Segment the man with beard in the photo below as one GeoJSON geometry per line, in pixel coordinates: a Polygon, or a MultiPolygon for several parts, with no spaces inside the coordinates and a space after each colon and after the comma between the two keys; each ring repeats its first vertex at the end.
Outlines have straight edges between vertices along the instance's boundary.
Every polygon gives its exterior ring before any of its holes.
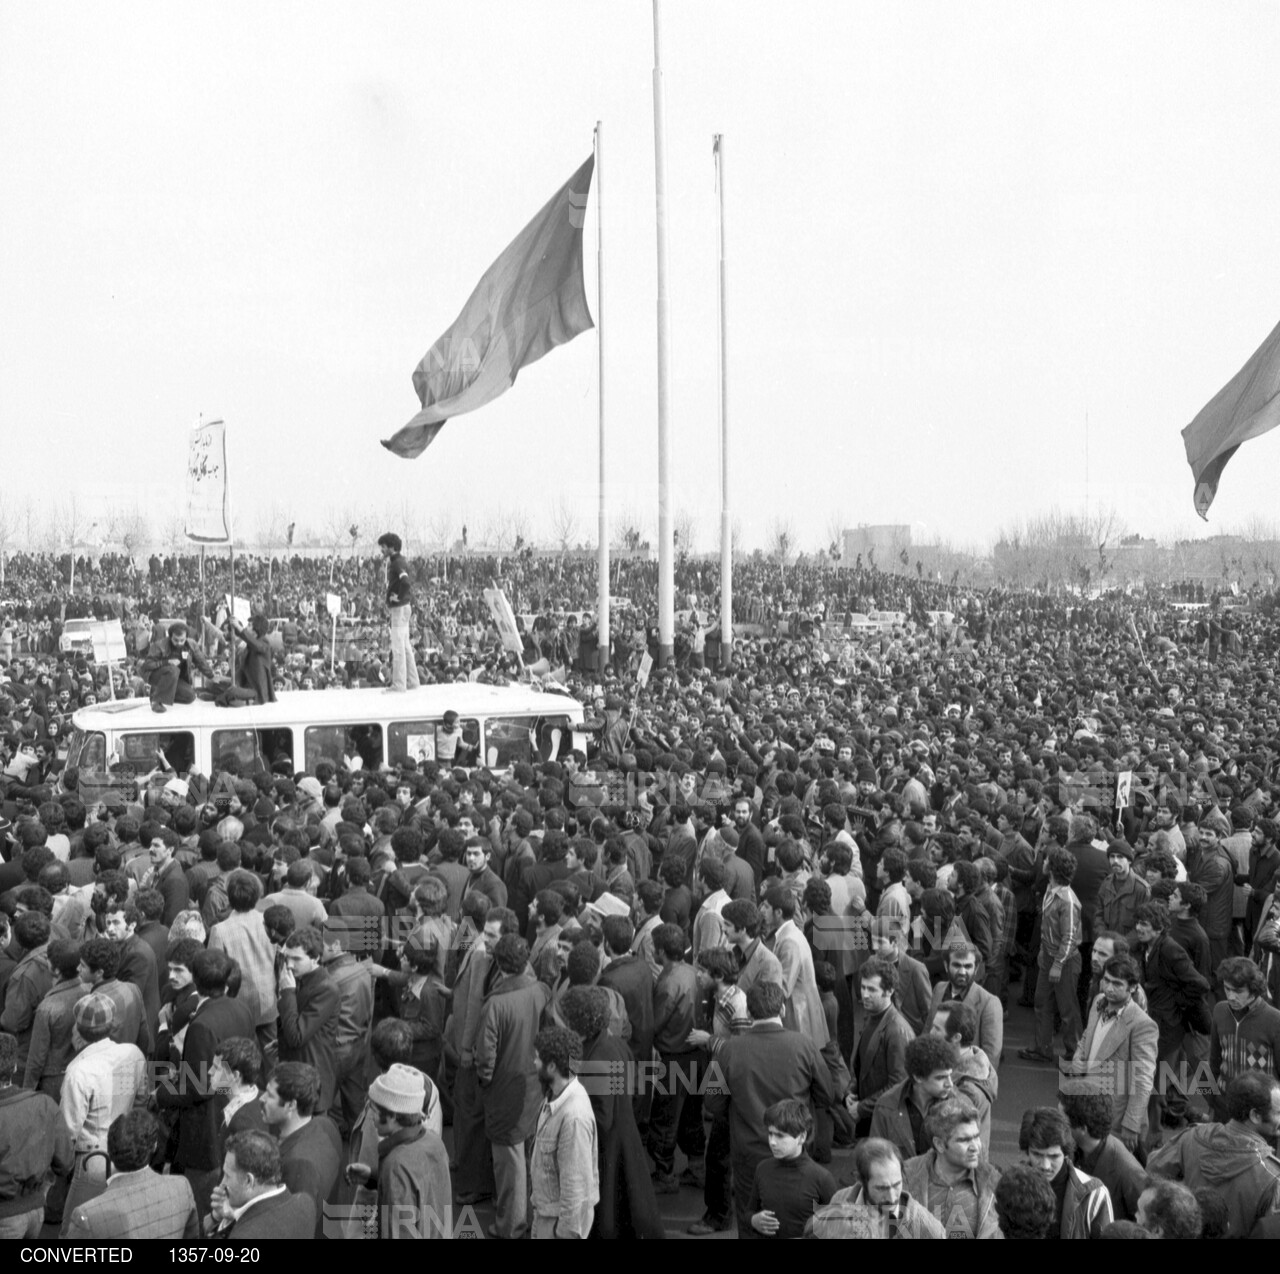
{"type": "Polygon", "coordinates": [[[534,1136],[531,1176],[532,1239],[587,1238],[600,1197],[596,1124],[590,1099],[575,1073],[582,1060],[582,1042],[577,1034],[565,1027],[550,1027],[538,1032],[534,1044],[534,1059],[543,1096],[534,1136]]]}
{"type": "Polygon", "coordinates": [[[947,977],[933,988],[931,1000],[923,1025],[923,1032],[928,1033],[942,1004],[949,1001],[959,1001],[973,1012],[977,1025],[977,1031],[973,1043],[985,1053],[995,1069],[999,1065],[1003,1046],[1003,1013],[999,1000],[976,983],[977,950],[967,943],[954,943],[948,948],[946,969],[947,977]]]}
{"type": "Polygon", "coordinates": [[[888,1237],[899,1239],[942,1239],[946,1237],[945,1230],[924,1204],[910,1195],[903,1186],[903,1162],[897,1148],[890,1142],[880,1138],[867,1138],[859,1143],[854,1156],[857,1183],[833,1194],[830,1204],[817,1211],[806,1229],[806,1236],[821,1237],[833,1226],[837,1227],[843,1210],[865,1206],[873,1207],[880,1213],[888,1237]]]}

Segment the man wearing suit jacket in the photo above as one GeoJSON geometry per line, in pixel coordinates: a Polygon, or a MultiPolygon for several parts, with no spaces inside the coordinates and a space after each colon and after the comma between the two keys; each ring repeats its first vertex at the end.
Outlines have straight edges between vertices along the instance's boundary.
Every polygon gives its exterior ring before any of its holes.
{"type": "Polygon", "coordinates": [[[602,927],[604,946],[607,962],[598,979],[598,985],[614,990],[622,996],[631,1026],[631,1048],[637,1062],[646,1063],[652,1060],[654,1031],[653,1002],[654,979],[647,963],[631,951],[635,931],[629,920],[621,916],[605,917],[602,927]]]}
{"type": "Polygon", "coordinates": [[[177,834],[168,828],[160,827],[155,830],[148,848],[149,861],[151,866],[149,875],[144,880],[144,886],[156,889],[163,897],[165,903],[160,921],[166,928],[172,924],[178,913],[187,907],[190,896],[190,888],[184,872],[174,856],[180,843],[177,834]]]}
{"type": "Polygon", "coordinates": [[[324,953],[323,935],[313,927],[296,929],[286,940],[282,952],[285,965],[279,977],[279,1060],[304,1062],[315,1067],[321,1080],[320,1110],[327,1110],[332,1103],[337,1087],[338,1070],[337,1039],[341,1006],[341,994],[337,985],[320,963],[324,953]]]}
{"type": "Polygon", "coordinates": [[[308,1195],[290,1193],[282,1181],[280,1152],[274,1139],[264,1132],[247,1131],[236,1134],[227,1141],[222,1170],[222,1181],[213,1193],[213,1213],[218,1225],[215,1236],[221,1240],[248,1241],[266,1239],[312,1239],[316,1228],[315,1205],[308,1195]]]}
{"type": "Polygon", "coordinates": [[[853,1087],[846,1097],[846,1106],[857,1122],[859,1136],[867,1136],[877,1099],[886,1091],[907,1078],[906,1047],[914,1037],[911,1027],[892,1002],[897,986],[897,966],[874,958],[865,963],[859,973],[862,1001],[866,1019],[852,1058],[853,1087]]]}
{"type": "Polygon", "coordinates": [[[106,937],[118,943],[120,948],[120,959],[117,975],[119,981],[136,985],[141,993],[150,1037],[155,1041],[159,1011],[159,975],[154,953],[145,940],[137,936],[137,929],[143,918],[141,912],[131,903],[119,907],[109,906],[104,916],[104,928],[106,937]]]}
{"type": "Polygon", "coordinates": [[[1131,998],[1141,981],[1135,963],[1127,957],[1115,957],[1105,964],[1100,983],[1102,993],[1091,1006],[1088,1025],[1072,1059],[1070,1079],[1064,1078],[1064,1091],[1105,1091],[1113,1097],[1112,1131],[1131,1153],[1137,1148],[1148,1120],[1148,1103],[1155,1080],[1160,1028],[1131,998]]]}
{"type": "Polygon", "coordinates": [[[708,1089],[705,1100],[712,1116],[728,1116],[734,1199],[740,1236],[752,1234],[749,1205],[756,1167],[771,1156],[763,1112],[777,1101],[791,1098],[807,1103],[814,1112],[830,1107],[833,1097],[830,1072],[817,1044],[809,1036],[784,1028],[782,1021],[785,999],[781,986],[767,981],[752,987],[747,996],[747,1004],[753,1023],[751,1031],[713,1044],[713,1055],[724,1082],[708,1089]]]}
{"type": "Polygon", "coordinates": [[[107,1149],[114,1169],[103,1194],[73,1209],[65,1238],[72,1242],[105,1242],[121,1240],[196,1240],[200,1235],[195,1197],[186,1177],[158,1174],[149,1166],[157,1146],[159,1127],[154,1115],[140,1108],[117,1117],[109,1127],[107,1149]]]}
{"type": "Polygon", "coordinates": [[[208,1211],[210,1194],[220,1166],[218,1159],[220,1104],[212,1079],[215,1056],[223,1039],[254,1036],[254,1013],[248,1004],[227,996],[226,987],[233,962],[223,951],[203,950],[192,959],[191,970],[194,988],[201,999],[187,1027],[180,1072],[172,1081],[159,1083],[156,1094],[159,1107],[178,1110],[178,1143],[173,1168],[186,1174],[192,1185],[202,1215],[208,1211]]]}
{"type": "Polygon", "coordinates": [[[739,962],[738,988],[745,992],[762,982],[769,981],[781,986],[783,982],[781,963],[759,938],[762,921],[756,905],[743,898],[726,904],[721,913],[724,934],[731,948],[735,949],[739,962]]]}
{"type": "Polygon", "coordinates": [[[929,975],[924,965],[907,954],[909,931],[907,925],[898,917],[880,917],[872,921],[869,934],[871,954],[880,959],[896,965],[898,970],[898,988],[895,999],[895,1005],[917,1035],[927,1031],[927,1020],[931,1012],[931,989],[929,975]]]}
{"type": "Polygon", "coordinates": [[[774,885],[769,888],[760,907],[762,922],[772,933],[772,947],[781,967],[783,992],[786,997],[783,1019],[784,1026],[808,1036],[821,1048],[828,1044],[829,1036],[826,1019],[816,982],[812,952],[807,941],[795,922],[796,901],[794,893],[784,885],[774,885]]]}
{"type": "Polygon", "coordinates": [[[923,1030],[928,1033],[942,1003],[958,1000],[972,1010],[978,1024],[974,1044],[985,1052],[994,1067],[999,1067],[1003,1044],[1003,1010],[998,999],[976,982],[977,954],[976,948],[958,942],[948,948],[947,978],[933,988],[923,1030]]]}

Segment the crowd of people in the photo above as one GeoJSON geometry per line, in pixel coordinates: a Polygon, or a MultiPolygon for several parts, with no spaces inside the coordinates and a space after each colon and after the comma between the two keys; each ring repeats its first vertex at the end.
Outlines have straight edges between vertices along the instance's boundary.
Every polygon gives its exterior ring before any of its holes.
{"type": "Polygon", "coordinates": [[[393,683],[387,566],[273,563],[237,563],[236,589],[281,626],[219,624],[230,582],[206,561],[203,593],[191,560],[84,563],[76,598],[58,597],[56,562],[9,560],[0,675],[3,859],[0,869],[0,1237],[61,1233],[76,1240],[436,1237],[475,1229],[499,1237],[661,1238],[666,1195],[701,1194],[693,1235],[938,1238],[1273,1237],[1280,1233],[1280,830],[1276,802],[1280,693],[1272,665],[1280,624],[1263,600],[1190,612],[1157,591],[1097,598],[971,589],[903,574],[749,562],[735,584],[746,621],[729,660],[705,639],[717,613],[713,581],[687,562],[677,580],[689,612],[676,660],[639,686],[633,670],[654,636],[656,569],[624,561],[616,591],[634,617],[603,661],[590,638],[591,564],[526,557],[409,564],[399,597],[415,599],[405,657],[425,681],[519,676],[488,619],[482,590],[502,586],[525,622],[525,665],[554,673],[590,706],[590,751],[499,772],[414,763],[369,772],[332,761],[222,776],[226,800],[201,804],[189,773],[129,801],[112,792],[91,801],[64,757],[71,713],[107,689],[91,659],[28,643],[81,610],[137,630],[114,692],[165,702],[173,652],[156,656],[176,615],[215,686],[235,641],[277,687],[393,683]],[[1035,1036],[1014,1064],[1052,1078],[1044,1103],[1017,1110],[1000,1097],[1006,1022],[1019,1005],[1034,1012],[1035,1036]],[[328,590],[379,633],[322,678],[328,590]],[[848,613],[900,610],[903,621],[870,638],[847,630],[848,613]],[[1019,1125],[1018,1155],[992,1162],[993,1121],[1019,1125]]]}

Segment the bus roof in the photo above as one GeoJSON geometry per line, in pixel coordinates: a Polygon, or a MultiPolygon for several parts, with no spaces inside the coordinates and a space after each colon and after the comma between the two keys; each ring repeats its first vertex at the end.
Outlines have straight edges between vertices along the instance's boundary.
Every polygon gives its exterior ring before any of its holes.
{"type": "Polygon", "coordinates": [[[434,719],[453,709],[462,717],[512,714],[573,715],[582,713],[582,705],[570,695],[537,691],[523,685],[497,686],[473,683],[456,683],[425,686],[399,694],[373,689],[281,692],[276,703],[225,708],[205,700],[171,706],[164,714],[152,714],[148,698],[109,701],[80,709],[72,715],[74,728],[85,731],[150,726],[162,731],[207,727],[234,728],[238,725],[267,728],[299,724],[351,723],[364,721],[434,719]]]}

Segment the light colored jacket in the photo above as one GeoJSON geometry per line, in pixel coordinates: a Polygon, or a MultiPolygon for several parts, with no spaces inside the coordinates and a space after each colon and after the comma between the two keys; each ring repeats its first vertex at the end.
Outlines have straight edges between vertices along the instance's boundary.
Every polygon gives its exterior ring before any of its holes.
{"type": "Polygon", "coordinates": [[[262,913],[254,910],[246,912],[233,912],[210,930],[208,944],[211,949],[220,949],[239,964],[242,977],[240,998],[252,991],[256,1026],[274,1024],[277,1017],[277,989],[275,973],[275,951],[266,931],[262,913]]]}
{"type": "Polygon", "coordinates": [[[812,953],[804,936],[793,920],[786,920],[774,934],[774,951],[782,968],[782,985],[786,998],[783,1020],[785,1026],[809,1035],[820,1048],[826,1045],[829,1035],[820,995],[816,983],[812,953]]]}
{"type": "Polygon", "coordinates": [[[1112,1131],[1118,1133],[1122,1127],[1138,1133],[1147,1125],[1148,1103],[1155,1081],[1159,1033],[1158,1025],[1131,1000],[1120,1012],[1106,1034],[1091,1063],[1090,1056],[1106,1002],[1100,995],[1090,1007],[1088,1023],[1072,1060],[1070,1076],[1061,1079],[1062,1092],[1104,1092],[1114,1097],[1112,1131]]]}
{"type": "Polygon", "coordinates": [[[557,1099],[544,1102],[539,1114],[531,1162],[531,1203],[535,1216],[555,1219],[557,1237],[585,1239],[589,1234],[600,1197],[596,1124],[589,1096],[578,1080],[573,1077],[557,1099]]]}

